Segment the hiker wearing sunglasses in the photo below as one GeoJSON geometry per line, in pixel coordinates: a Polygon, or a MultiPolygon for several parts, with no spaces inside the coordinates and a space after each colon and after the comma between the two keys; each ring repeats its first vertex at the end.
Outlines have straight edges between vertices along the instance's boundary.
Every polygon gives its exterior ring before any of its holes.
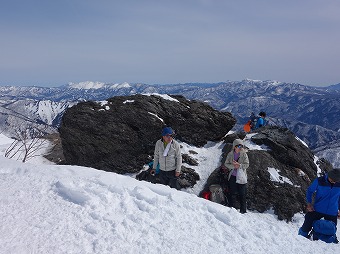
{"type": "Polygon", "coordinates": [[[160,182],[165,185],[169,185],[172,188],[180,189],[179,182],[178,184],[177,178],[181,172],[182,159],[180,147],[179,143],[173,139],[174,133],[171,127],[166,127],[161,131],[162,138],[157,141],[155,146],[154,155],[153,169],[156,170],[157,165],[160,164],[160,169],[159,174],[160,182]]]}
{"type": "Polygon", "coordinates": [[[228,153],[224,166],[229,169],[228,178],[228,186],[229,190],[228,195],[228,207],[235,207],[236,195],[237,193],[239,198],[240,208],[240,213],[246,213],[246,195],[247,173],[246,171],[249,166],[249,160],[247,154],[244,149],[243,141],[240,139],[235,139],[233,142],[233,147],[232,151],[228,153]]]}

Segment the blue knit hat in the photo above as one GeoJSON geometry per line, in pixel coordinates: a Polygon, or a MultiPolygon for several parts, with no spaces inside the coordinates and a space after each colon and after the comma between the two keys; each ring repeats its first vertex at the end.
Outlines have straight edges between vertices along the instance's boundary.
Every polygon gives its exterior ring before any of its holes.
{"type": "Polygon", "coordinates": [[[173,135],[174,133],[171,127],[165,127],[164,129],[163,127],[162,134],[160,135],[164,136],[169,135],[173,135]]]}

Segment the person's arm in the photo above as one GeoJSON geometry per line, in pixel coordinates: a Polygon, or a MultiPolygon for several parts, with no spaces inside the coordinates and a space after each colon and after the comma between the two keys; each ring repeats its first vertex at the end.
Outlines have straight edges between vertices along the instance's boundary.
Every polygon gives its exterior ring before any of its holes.
{"type": "Polygon", "coordinates": [[[228,168],[230,170],[234,169],[233,158],[233,152],[232,152],[228,153],[228,154],[224,164],[226,168],[228,168]]]}
{"type": "Polygon", "coordinates": [[[159,162],[159,147],[158,143],[159,143],[157,140],[155,147],[154,154],[153,169],[154,170],[156,170],[157,166],[159,162]]]}
{"type": "Polygon", "coordinates": [[[178,176],[180,175],[181,171],[182,162],[182,158],[180,146],[177,142],[176,149],[176,170],[175,175],[178,176]]]}
{"type": "Polygon", "coordinates": [[[308,188],[306,192],[307,209],[308,212],[310,212],[314,211],[314,208],[312,203],[313,193],[317,190],[318,184],[318,179],[315,179],[312,183],[308,188]]]}

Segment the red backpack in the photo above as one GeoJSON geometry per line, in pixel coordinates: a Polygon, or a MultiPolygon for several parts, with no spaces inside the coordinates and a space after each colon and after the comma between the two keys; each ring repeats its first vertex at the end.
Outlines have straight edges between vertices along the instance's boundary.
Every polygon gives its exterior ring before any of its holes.
{"type": "Polygon", "coordinates": [[[204,199],[210,200],[211,192],[209,191],[203,191],[205,192],[201,192],[203,193],[201,194],[204,199]]]}

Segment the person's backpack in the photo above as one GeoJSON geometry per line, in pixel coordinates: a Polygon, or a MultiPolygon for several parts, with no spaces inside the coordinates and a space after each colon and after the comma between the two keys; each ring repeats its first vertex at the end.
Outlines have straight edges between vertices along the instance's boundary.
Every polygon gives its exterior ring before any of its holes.
{"type": "Polygon", "coordinates": [[[251,131],[252,123],[250,119],[244,126],[243,128],[246,133],[247,131],[247,133],[251,131]]]}
{"type": "Polygon", "coordinates": [[[252,112],[250,116],[248,121],[247,122],[244,126],[244,128],[243,126],[245,132],[251,132],[249,131],[254,130],[258,119],[259,119],[259,116],[255,116],[254,112],[252,112]]]}
{"type": "Polygon", "coordinates": [[[157,166],[155,172],[153,169],[153,161],[149,162],[151,163],[148,163],[149,168],[146,170],[141,171],[137,176],[136,174],[136,179],[142,181],[142,180],[154,183],[160,183],[159,174],[160,168],[159,163],[157,166]]]}
{"type": "Polygon", "coordinates": [[[221,185],[217,184],[213,184],[209,186],[209,190],[211,194],[210,195],[210,200],[217,203],[224,205],[226,204],[226,201],[224,193],[222,188],[221,185]]]}
{"type": "Polygon", "coordinates": [[[211,192],[209,191],[203,191],[201,195],[201,197],[203,197],[205,199],[210,200],[211,192]]]}
{"type": "Polygon", "coordinates": [[[312,232],[313,240],[321,240],[327,243],[333,243],[337,242],[336,231],[336,226],[334,222],[326,220],[318,220],[313,223],[313,227],[312,232]]]}

